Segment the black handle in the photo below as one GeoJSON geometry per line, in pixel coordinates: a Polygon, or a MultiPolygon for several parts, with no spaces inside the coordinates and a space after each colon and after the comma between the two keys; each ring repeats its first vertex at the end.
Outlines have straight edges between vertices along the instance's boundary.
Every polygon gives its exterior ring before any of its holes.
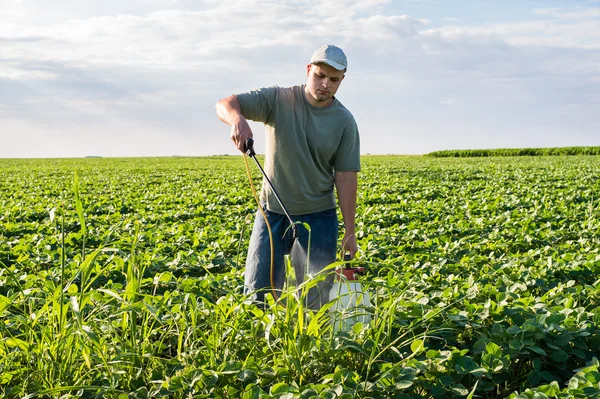
{"type": "Polygon", "coordinates": [[[253,147],[254,141],[251,137],[244,142],[244,151],[248,156],[253,157],[256,155],[256,154],[253,147]]]}
{"type": "MultiPolygon", "coordinates": [[[[351,260],[351,256],[349,252],[345,252],[347,253],[344,253],[343,260],[345,262],[347,262],[351,260]]],[[[344,266],[346,269],[351,268],[351,266],[347,263],[345,263],[344,266]]]]}

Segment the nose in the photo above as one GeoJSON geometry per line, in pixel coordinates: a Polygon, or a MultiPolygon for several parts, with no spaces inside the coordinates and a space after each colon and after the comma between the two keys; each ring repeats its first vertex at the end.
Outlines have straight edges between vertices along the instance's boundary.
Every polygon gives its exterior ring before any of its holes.
{"type": "Polygon", "coordinates": [[[331,84],[329,77],[328,79],[327,77],[322,80],[322,86],[325,88],[329,88],[330,86],[330,82],[331,84]]]}

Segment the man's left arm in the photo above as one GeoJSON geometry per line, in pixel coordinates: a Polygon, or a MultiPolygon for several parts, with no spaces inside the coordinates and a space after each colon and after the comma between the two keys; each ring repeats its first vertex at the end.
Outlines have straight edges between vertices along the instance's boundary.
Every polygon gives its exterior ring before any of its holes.
{"type": "Polygon", "coordinates": [[[351,257],[353,259],[358,249],[355,231],[355,220],[357,196],[357,172],[335,172],[335,185],[345,227],[345,231],[342,243],[342,253],[350,252],[351,257]]]}

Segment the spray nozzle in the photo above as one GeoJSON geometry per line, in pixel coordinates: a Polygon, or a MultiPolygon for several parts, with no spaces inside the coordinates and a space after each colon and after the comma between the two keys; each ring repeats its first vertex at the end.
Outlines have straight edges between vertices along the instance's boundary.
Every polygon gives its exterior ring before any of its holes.
{"type": "Polygon", "coordinates": [[[244,142],[244,151],[248,156],[252,157],[256,155],[256,154],[253,147],[254,141],[251,137],[244,142]]]}

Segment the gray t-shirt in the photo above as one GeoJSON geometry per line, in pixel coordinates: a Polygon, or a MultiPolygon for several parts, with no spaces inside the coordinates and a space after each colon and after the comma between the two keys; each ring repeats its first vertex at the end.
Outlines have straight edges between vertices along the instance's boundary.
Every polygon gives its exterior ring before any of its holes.
{"type": "MultiPolygon", "coordinates": [[[[266,147],[264,169],[290,214],[298,215],[317,212],[335,208],[334,183],[334,172],[360,171],[360,145],[358,128],[353,116],[336,98],[329,107],[321,108],[311,105],[305,97],[305,85],[289,87],[268,87],[237,95],[243,116],[248,119],[265,123],[266,147]]],[[[267,183],[263,182],[261,197],[271,212],[284,213],[267,183]]]]}

